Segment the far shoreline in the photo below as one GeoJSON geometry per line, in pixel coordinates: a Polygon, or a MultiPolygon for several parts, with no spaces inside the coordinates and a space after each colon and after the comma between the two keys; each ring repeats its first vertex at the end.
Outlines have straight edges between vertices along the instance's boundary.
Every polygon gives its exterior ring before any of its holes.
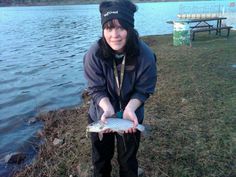
{"type": "MultiPolygon", "coordinates": [[[[86,5],[99,4],[101,1],[102,0],[88,1],[79,2],[75,1],[71,0],[73,1],[69,1],[65,2],[65,1],[59,3],[57,2],[52,2],[48,3],[43,2],[25,3],[16,3],[12,4],[6,3],[0,3],[0,7],[23,7],[40,6],[52,6],[69,5],[86,5]]],[[[134,3],[154,3],[171,2],[184,2],[197,1],[195,0],[148,0],[150,1],[135,0],[134,3]]],[[[205,1],[203,0],[198,0],[201,1],[205,1]]]]}

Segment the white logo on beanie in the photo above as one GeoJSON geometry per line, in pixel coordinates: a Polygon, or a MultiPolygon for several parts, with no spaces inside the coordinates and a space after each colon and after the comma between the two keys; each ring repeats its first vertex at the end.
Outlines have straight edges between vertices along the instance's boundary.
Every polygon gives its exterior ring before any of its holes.
{"type": "Polygon", "coordinates": [[[110,15],[111,14],[118,14],[118,10],[116,11],[110,11],[106,12],[103,16],[105,17],[110,15]]]}

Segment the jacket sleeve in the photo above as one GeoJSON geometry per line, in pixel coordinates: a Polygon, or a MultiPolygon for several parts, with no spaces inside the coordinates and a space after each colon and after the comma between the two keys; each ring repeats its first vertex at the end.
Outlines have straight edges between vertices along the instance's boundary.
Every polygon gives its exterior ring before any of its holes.
{"type": "Polygon", "coordinates": [[[89,94],[97,105],[100,101],[103,97],[107,97],[106,84],[105,74],[104,74],[102,66],[100,59],[95,56],[95,51],[91,50],[90,50],[85,54],[84,59],[84,73],[86,80],[87,78],[88,86],[88,90],[89,94]]]}
{"type": "Polygon", "coordinates": [[[154,55],[152,52],[152,54],[142,58],[142,60],[139,64],[137,73],[136,78],[136,82],[134,92],[131,97],[131,99],[135,99],[135,98],[139,100],[143,103],[149,98],[150,94],[153,94],[155,89],[157,78],[156,59],[155,53],[154,55]]]}

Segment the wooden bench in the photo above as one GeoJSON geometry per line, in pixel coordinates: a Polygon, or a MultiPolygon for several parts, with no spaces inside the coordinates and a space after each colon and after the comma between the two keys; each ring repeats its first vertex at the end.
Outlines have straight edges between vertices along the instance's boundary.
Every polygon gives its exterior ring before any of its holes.
{"type": "Polygon", "coordinates": [[[214,26],[212,25],[200,25],[198,26],[190,26],[191,29],[200,28],[212,28],[214,26]]]}
{"type": "Polygon", "coordinates": [[[218,33],[220,37],[221,35],[221,30],[227,30],[227,36],[226,34],[227,39],[230,33],[230,28],[231,30],[232,26],[222,26],[224,27],[220,27],[216,28],[218,27],[204,28],[200,28],[196,29],[196,28],[191,30],[191,38],[193,41],[195,37],[195,33],[203,32],[207,32],[207,30],[210,34],[210,31],[216,31],[216,36],[218,33]]]}

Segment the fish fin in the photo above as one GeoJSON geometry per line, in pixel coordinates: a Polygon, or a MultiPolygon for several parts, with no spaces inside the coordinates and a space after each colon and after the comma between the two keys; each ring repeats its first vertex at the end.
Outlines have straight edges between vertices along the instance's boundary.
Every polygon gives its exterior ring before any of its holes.
{"type": "Polygon", "coordinates": [[[144,131],[142,133],[143,137],[146,138],[151,135],[152,127],[150,125],[146,125],[143,127],[145,127],[144,131]]]}
{"type": "Polygon", "coordinates": [[[142,133],[142,135],[145,139],[146,138],[150,135],[150,132],[145,129],[142,133]]]}
{"type": "Polygon", "coordinates": [[[98,135],[100,141],[102,141],[103,137],[103,133],[101,132],[99,132],[98,135]]]}
{"type": "Polygon", "coordinates": [[[117,131],[118,135],[123,136],[124,135],[124,131],[118,131],[118,133],[117,131]]]}
{"type": "Polygon", "coordinates": [[[88,138],[88,134],[89,130],[90,129],[86,128],[86,138],[88,138]]]}

